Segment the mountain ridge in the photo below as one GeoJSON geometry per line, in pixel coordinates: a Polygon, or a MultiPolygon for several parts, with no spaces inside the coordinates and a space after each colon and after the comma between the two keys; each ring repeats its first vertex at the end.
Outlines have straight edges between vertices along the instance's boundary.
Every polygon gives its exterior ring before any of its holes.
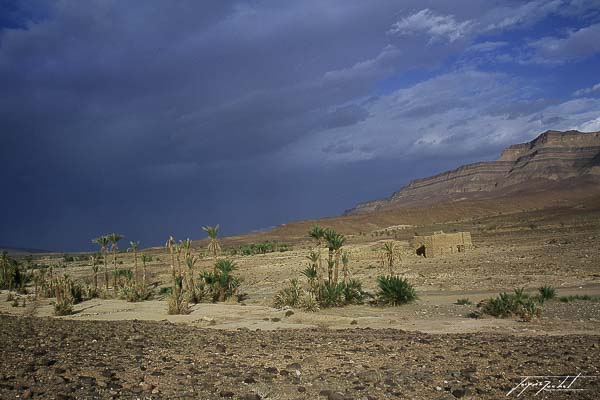
{"type": "Polygon", "coordinates": [[[412,206],[447,201],[454,201],[492,197],[512,191],[525,191],[536,188],[550,182],[556,182],[568,179],[598,180],[600,183],[600,132],[582,132],[574,130],[564,131],[549,130],[542,133],[530,142],[515,144],[505,148],[497,160],[473,163],[460,166],[454,169],[427,177],[415,179],[394,193],[390,197],[364,202],[345,212],[344,215],[360,214],[407,206],[412,206]]]}

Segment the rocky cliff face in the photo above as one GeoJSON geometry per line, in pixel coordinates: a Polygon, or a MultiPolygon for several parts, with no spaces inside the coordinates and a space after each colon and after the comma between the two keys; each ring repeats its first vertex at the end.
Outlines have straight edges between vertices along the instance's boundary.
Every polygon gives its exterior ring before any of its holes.
{"type": "Polygon", "coordinates": [[[356,208],[349,210],[347,214],[363,213],[415,204],[482,196],[493,196],[507,191],[526,190],[533,182],[556,181],[572,178],[585,177],[600,178],[600,132],[583,133],[578,131],[546,131],[531,142],[513,145],[505,149],[497,161],[470,164],[434,176],[414,180],[387,199],[383,199],[359,204],[356,208]]]}

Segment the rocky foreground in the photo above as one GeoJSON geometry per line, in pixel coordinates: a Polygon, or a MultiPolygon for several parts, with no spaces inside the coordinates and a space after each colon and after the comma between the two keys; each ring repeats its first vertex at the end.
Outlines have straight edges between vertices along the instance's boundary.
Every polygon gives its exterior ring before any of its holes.
{"type": "MultiPolygon", "coordinates": [[[[405,398],[428,399],[481,398],[507,398],[506,394],[522,380],[521,375],[600,375],[600,336],[514,336],[503,334],[434,335],[393,330],[373,330],[369,329],[337,330],[225,331],[159,322],[124,321],[120,322],[90,321],[68,321],[59,319],[0,316],[0,398],[96,399],[117,398],[177,399],[181,398],[208,399],[372,399],[405,398]]],[[[600,398],[600,378],[579,378],[570,387],[578,391],[545,391],[534,397],[539,387],[520,388],[509,396],[517,399],[517,393],[526,388],[519,398],[594,399],[600,398]]]]}

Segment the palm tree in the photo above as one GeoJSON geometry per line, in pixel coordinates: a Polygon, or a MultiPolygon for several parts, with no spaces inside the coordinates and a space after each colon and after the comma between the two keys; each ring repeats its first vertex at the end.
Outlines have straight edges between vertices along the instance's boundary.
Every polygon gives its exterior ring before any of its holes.
{"type": "Polygon", "coordinates": [[[392,241],[384,244],[383,249],[382,260],[382,264],[387,265],[389,269],[389,274],[392,275],[393,271],[394,263],[396,260],[401,261],[401,258],[395,243],[392,241]]]}
{"type": "Polygon", "coordinates": [[[187,269],[186,273],[185,278],[187,289],[190,293],[193,293],[195,284],[194,279],[194,268],[197,260],[196,256],[191,256],[191,255],[186,257],[185,262],[187,269]]]}
{"type": "Polygon", "coordinates": [[[343,268],[344,279],[344,283],[348,283],[349,273],[348,265],[349,263],[349,257],[350,255],[348,251],[343,251],[341,259],[342,260],[343,268]]]}
{"type": "Polygon", "coordinates": [[[93,274],[94,286],[94,290],[97,295],[98,289],[98,267],[97,262],[98,260],[96,255],[92,254],[91,256],[90,254],[90,260],[93,274]]]}
{"type": "Polygon", "coordinates": [[[92,240],[92,242],[99,245],[100,246],[103,257],[104,269],[104,275],[105,287],[107,291],[108,289],[108,275],[107,260],[108,246],[110,242],[110,241],[107,235],[104,235],[99,237],[92,240]]]}
{"type": "Polygon", "coordinates": [[[143,289],[144,288],[146,288],[146,263],[150,261],[150,257],[145,254],[142,254],[141,258],[143,271],[142,282],[143,289]]]}
{"type": "Polygon", "coordinates": [[[306,257],[309,261],[309,267],[304,271],[308,271],[308,273],[302,273],[309,279],[309,283],[311,283],[311,287],[315,287],[322,282],[323,278],[321,269],[319,267],[319,263],[321,258],[320,255],[320,251],[312,251],[306,257]]]}
{"type": "Polygon", "coordinates": [[[185,261],[186,260],[191,256],[192,247],[192,241],[188,238],[184,241],[180,241],[180,244],[183,249],[184,257],[185,261]]]}
{"type": "MultiPolygon", "coordinates": [[[[328,248],[329,252],[328,267],[331,268],[332,261],[335,268],[334,273],[333,280],[334,284],[338,282],[339,263],[340,263],[341,249],[346,240],[345,236],[337,233],[332,229],[327,229],[324,235],[328,248]],[[335,254],[335,261],[333,261],[333,257],[335,254]]],[[[330,283],[331,281],[331,275],[330,277],[330,283]]]]}
{"type": "Polygon", "coordinates": [[[165,247],[168,248],[171,256],[171,270],[173,278],[175,278],[175,266],[174,268],[175,261],[175,257],[174,248],[176,244],[175,238],[173,236],[169,236],[169,237],[166,243],[165,242],[165,247]]]}
{"type": "Polygon", "coordinates": [[[138,264],[137,253],[140,243],[139,241],[130,241],[130,247],[126,250],[129,252],[133,252],[134,256],[134,281],[137,286],[138,278],[137,280],[138,274],[138,264]]]}
{"type": "Polygon", "coordinates": [[[318,225],[314,225],[308,232],[309,236],[315,240],[315,246],[317,250],[318,260],[319,282],[322,282],[323,278],[322,268],[322,264],[320,251],[320,247],[323,239],[325,235],[325,230],[318,225]]]}
{"type": "Polygon", "coordinates": [[[217,283],[219,290],[219,294],[218,301],[224,301],[227,296],[227,292],[233,289],[237,286],[237,281],[231,274],[238,266],[231,260],[225,259],[221,259],[223,260],[218,260],[215,264],[217,283]]]}
{"type": "Polygon", "coordinates": [[[116,288],[117,284],[117,266],[116,268],[117,262],[117,257],[118,243],[124,236],[120,234],[116,233],[112,233],[108,235],[107,236],[111,244],[111,250],[113,254],[113,287],[116,288]]]}
{"type": "Polygon", "coordinates": [[[210,241],[208,247],[208,252],[212,254],[216,260],[221,250],[221,247],[217,238],[220,227],[218,223],[217,225],[213,227],[208,225],[201,228],[208,234],[210,241]]]}
{"type": "Polygon", "coordinates": [[[183,249],[182,243],[180,240],[179,244],[175,244],[174,246],[174,250],[176,255],[177,265],[178,276],[182,277],[181,262],[181,256],[183,249]]]}

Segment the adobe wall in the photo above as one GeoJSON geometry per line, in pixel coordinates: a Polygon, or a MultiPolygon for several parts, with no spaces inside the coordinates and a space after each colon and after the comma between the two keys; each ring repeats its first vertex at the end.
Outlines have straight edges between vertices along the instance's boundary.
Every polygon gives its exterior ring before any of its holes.
{"type": "Polygon", "coordinates": [[[433,235],[425,236],[415,236],[413,239],[413,246],[415,250],[422,249],[423,251],[422,255],[429,258],[454,253],[463,252],[472,248],[472,241],[470,232],[457,232],[455,233],[437,233],[433,235]]]}

